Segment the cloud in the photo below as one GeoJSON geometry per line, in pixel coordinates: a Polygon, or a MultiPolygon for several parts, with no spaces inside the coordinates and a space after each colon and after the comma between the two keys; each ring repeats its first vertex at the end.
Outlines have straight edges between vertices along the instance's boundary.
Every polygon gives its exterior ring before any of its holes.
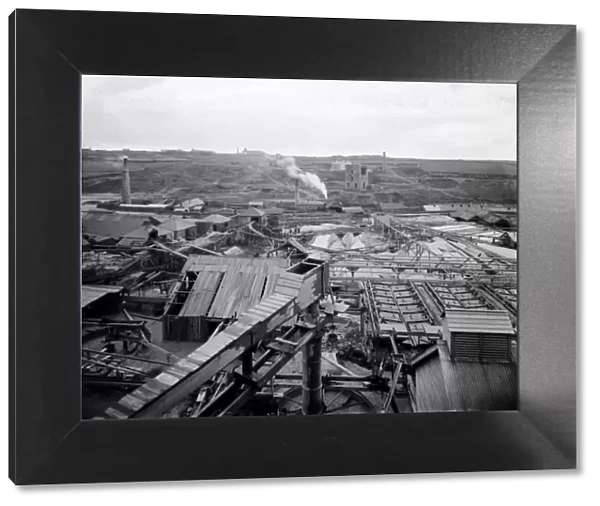
{"type": "Polygon", "coordinates": [[[231,152],[244,147],[294,155],[321,155],[388,152],[390,156],[441,158],[491,158],[516,159],[516,86],[503,84],[470,84],[236,79],[206,78],[135,78],[84,76],[84,145],[105,148],[196,148],[231,152]]]}

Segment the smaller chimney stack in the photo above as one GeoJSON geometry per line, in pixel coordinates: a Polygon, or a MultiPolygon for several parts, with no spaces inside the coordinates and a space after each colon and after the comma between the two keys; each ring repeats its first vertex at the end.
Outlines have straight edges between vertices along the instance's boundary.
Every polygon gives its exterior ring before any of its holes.
{"type": "Polygon", "coordinates": [[[122,193],[121,200],[123,204],[131,204],[131,200],[130,181],[128,166],[128,159],[126,155],[123,159],[123,163],[122,186],[122,193]]]}
{"type": "Polygon", "coordinates": [[[295,181],[295,207],[298,207],[299,205],[299,181],[297,178],[295,181]]]}

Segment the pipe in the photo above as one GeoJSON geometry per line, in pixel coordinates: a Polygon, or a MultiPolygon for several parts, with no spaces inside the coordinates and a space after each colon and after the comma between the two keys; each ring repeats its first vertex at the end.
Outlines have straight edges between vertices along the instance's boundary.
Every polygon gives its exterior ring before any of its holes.
{"type": "MultiPolygon", "coordinates": [[[[314,415],[323,413],[322,361],[322,341],[320,335],[318,334],[306,344],[302,350],[303,375],[302,382],[302,413],[305,415],[314,415]]],[[[313,303],[308,307],[306,312],[307,320],[317,321],[319,310],[318,303],[313,303]]]]}
{"type": "Polygon", "coordinates": [[[303,369],[302,390],[302,411],[304,415],[312,415],[321,414],[323,410],[322,381],[321,367],[322,353],[321,340],[318,336],[307,343],[302,350],[303,369]]]}
{"type": "Polygon", "coordinates": [[[252,378],[253,370],[253,352],[251,348],[248,348],[242,355],[242,375],[249,379],[252,378]]]}

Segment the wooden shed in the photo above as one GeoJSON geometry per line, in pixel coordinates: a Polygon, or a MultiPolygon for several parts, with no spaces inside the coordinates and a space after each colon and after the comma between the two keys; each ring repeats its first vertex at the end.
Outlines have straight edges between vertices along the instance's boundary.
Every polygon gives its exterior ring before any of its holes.
{"type": "Polygon", "coordinates": [[[471,360],[485,362],[511,362],[511,341],[516,337],[508,311],[499,310],[454,310],[447,309],[444,324],[445,334],[449,342],[451,358],[455,360],[471,360]]]}
{"type": "Polygon", "coordinates": [[[206,341],[221,323],[228,323],[237,319],[245,310],[271,295],[280,276],[288,266],[288,260],[281,258],[254,258],[195,255],[190,255],[182,270],[182,276],[172,289],[163,317],[163,339],[174,341],[206,341]]]}

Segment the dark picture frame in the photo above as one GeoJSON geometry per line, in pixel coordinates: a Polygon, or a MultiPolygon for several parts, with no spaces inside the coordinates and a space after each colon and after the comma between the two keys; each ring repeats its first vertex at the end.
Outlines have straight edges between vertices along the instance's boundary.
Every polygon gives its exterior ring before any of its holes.
{"type": "Polygon", "coordinates": [[[10,15],[10,143],[9,166],[10,206],[10,479],[17,484],[256,478],[521,470],[572,469],[576,466],[576,34],[575,26],[258,17],[139,13],[18,10],[10,15]],[[80,383],[80,251],[81,74],[248,77],[260,78],[518,83],[519,284],[519,410],[510,412],[467,412],[348,416],[82,421],[80,383]]]}

